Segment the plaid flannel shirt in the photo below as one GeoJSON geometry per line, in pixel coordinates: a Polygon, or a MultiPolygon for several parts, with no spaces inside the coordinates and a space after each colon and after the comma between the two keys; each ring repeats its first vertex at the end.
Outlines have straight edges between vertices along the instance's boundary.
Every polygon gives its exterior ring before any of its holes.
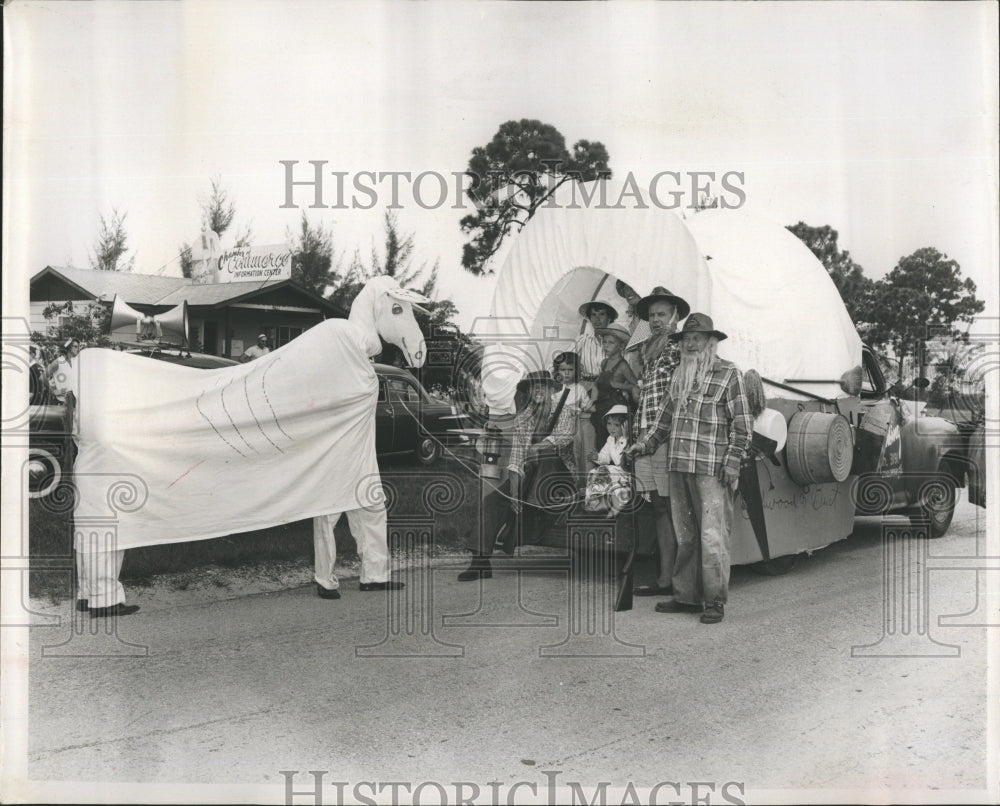
{"type": "MultiPolygon", "coordinates": [[[[542,441],[554,445],[559,456],[570,471],[576,473],[576,464],[574,450],[574,440],[577,424],[577,408],[565,404],[550,434],[542,441]]],[[[536,430],[536,409],[532,406],[528,406],[515,416],[511,448],[507,470],[523,475],[523,468],[528,449],[532,444],[532,437],[536,430]]]]}
{"type": "Polygon", "coordinates": [[[650,437],[657,426],[656,418],[663,398],[667,395],[672,377],[680,359],[679,346],[673,342],[668,342],[656,359],[645,365],[642,372],[640,401],[635,418],[635,434],[641,437],[650,437]]]}
{"type": "Polygon", "coordinates": [[[741,372],[730,362],[717,358],[700,390],[689,396],[685,410],[679,411],[676,399],[668,399],[654,436],[658,442],[668,441],[667,471],[717,476],[723,465],[737,473],[749,447],[752,434],[752,419],[741,372]]]}

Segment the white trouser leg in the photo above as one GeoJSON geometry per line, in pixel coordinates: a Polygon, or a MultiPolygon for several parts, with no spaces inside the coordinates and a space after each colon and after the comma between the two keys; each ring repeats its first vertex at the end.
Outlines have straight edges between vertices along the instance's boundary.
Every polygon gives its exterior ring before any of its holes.
{"type": "Polygon", "coordinates": [[[335,590],[339,588],[339,581],[333,572],[336,562],[336,545],[334,533],[334,529],[342,513],[334,513],[329,515],[313,517],[314,543],[314,555],[315,581],[322,587],[326,589],[335,590]]]}
{"type": "Polygon", "coordinates": [[[349,525],[356,542],[361,561],[360,583],[382,582],[389,580],[389,554],[387,542],[387,513],[384,505],[377,508],[361,508],[347,511],[349,525]]]}
{"type": "Polygon", "coordinates": [[[85,564],[84,566],[83,552],[79,550],[74,551],[75,558],[77,587],[76,598],[79,600],[88,600],[89,596],[89,592],[85,564]]]}
{"type": "Polygon", "coordinates": [[[126,599],[124,588],[118,579],[125,553],[123,549],[118,551],[83,551],[78,553],[78,560],[81,573],[79,588],[81,592],[81,598],[87,598],[89,608],[104,608],[124,603],[126,599]]]}

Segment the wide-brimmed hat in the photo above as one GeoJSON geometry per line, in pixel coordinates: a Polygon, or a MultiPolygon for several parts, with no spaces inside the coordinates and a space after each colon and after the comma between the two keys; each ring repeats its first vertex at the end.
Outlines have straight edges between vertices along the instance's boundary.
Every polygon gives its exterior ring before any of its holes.
{"type": "Polygon", "coordinates": [[[627,344],[631,337],[631,333],[626,325],[619,323],[612,323],[603,328],[599,328],[595,330],[595,335],[599,338],[608,335],[614,336],[626,344],[627,344]]]}
{"type": "Polygon", "coordinates": [[[620,404],[616,404],[609,409],[604,415],[604,418],[614,415],[619,415],[627,417],[629,416],[628,408],[624,405],[620,404]]]}
{"type": "Polygon", "coordinates": [[[700,332],[713,336],[719,341],[725,340],[728,336],[724,333],[715,329],[712,319],[706,314],[696,312],[690,315],[685,322],[681,330],[669,335],[669,338],[674,341],[679,341],[685,333],[700,332]]]}
{"type": "Polygon", "coordinates": [[[554,389],[563,387],[561,383],[553,378],[549,371],[545,370],[530,371],[518,382],[517,387],[519,390],[526,389],[535,384],[544,384],[554,389]]]}
{"type": "Polygon", "coordinates": [[[609,322],[613,322],[617,319],[619,314],[615,308],[609,304],[601,301],[590,301],[581,305],[578,310],[581,317],[588,318],[593,309],[603,310],[608,314],[609,322]]]}
{"type": "Polygon", "coordinates": [[[673,294],[667,289],[661,286],[656,286],[650,294],[640,299],[636,306],[637,315],[643,320],[648,321],[649,306],[654,302],[665,302],[675,307],[679,318],[684,318],[690,313],[690,305],[682,298],[673,294]]]}

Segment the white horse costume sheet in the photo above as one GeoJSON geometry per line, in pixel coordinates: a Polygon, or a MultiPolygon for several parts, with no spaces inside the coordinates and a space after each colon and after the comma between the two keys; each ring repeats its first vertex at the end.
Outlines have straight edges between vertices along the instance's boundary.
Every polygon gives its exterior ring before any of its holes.
{"type": "Polygon", "coordinates": [[[375,411],[378,383],[361,330],[352,322],[329,319],[283,347],[247,364],[214,370],[191,369],[105,349],[86,350],[80,355],[76,521],[79,529],[89,522],[117,522],[117,549],[189,541],[239,533],[324,514],[381,505],[382,495],[375,452],[375,411]]]}

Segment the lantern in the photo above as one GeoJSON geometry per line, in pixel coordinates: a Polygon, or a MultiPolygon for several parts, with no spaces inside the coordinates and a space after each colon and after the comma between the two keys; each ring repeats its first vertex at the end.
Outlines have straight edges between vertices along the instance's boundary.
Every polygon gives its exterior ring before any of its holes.
{"type": "Polygon", "coordinates": [[[494,427],[487,426],[478,442],[478,447],[483,456],[480,466],[480,474],[482,478],[499,479],[501,475],[499,464],[501,449],[501,432],[494,427]]]}

